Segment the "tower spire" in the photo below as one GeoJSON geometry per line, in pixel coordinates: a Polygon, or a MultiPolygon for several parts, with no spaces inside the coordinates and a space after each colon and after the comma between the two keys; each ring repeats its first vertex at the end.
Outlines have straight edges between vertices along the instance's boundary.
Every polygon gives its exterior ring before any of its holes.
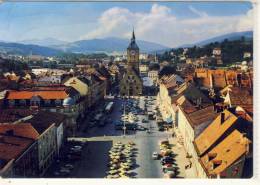
{"type": "Polygon", "coordinates": [[[134,28],[133,26],[132,39],[130,40],[135,41],[135,37],[134,28]]]}

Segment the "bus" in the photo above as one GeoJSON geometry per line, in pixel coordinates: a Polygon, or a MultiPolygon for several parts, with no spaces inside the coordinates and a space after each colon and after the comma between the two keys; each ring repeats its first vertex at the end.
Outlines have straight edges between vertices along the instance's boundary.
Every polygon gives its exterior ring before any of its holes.
{"type": "Polygon", "coordinates": [[[106,105],[105,110],[106,113],[111,113],[113,109],[114,102],[110,102],[106,105]]]}

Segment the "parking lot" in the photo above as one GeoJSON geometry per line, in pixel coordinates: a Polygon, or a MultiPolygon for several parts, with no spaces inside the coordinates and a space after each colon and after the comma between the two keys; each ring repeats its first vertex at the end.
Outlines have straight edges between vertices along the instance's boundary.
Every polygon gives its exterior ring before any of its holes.
{"type": "MultiPolygon", "coordinates": [[[[69,164],[73,165],[73,168],[69,169],[69,173],[62,176],[84,178],[103,178],[107,177],[109,158],[109,150],[118,142],[126,143],[130,142],[134,142],[137,150],[136,151],[135,165],[133,169],[131,169],[134,178],[161,178],[165,175],[162,170],[162,166],[159,159],[155,160],[152,156],[154,152],[160,152],[159,141],[166,140],[172,136],[168,131],[159,131],[158,126],[155,120],[148,119],[147,110],[152,109],[155,101],[153,100],[145,100],[145,97],[142,97],[137,100],[128,100],[126,101],[120,98],[113,99],[114,107],[111,113],[103,114],[102,120],[112,120],[102,126],[97,123],[93,126],[89,127],[89,120],[85,120],[75,138],[82,138],[88,140],[81,150],[81,156],[71,162],[68,160],[57,163],[52,166],[46,175],[46,177],[61,177],[60,170],[64,169],[64,165],[69,164]],[[116,129],[115,123],[119,122],[124,124],[130,121],[137,126],[131,130],[127,129],[124,136],[123,126],[121,129],[116,129]],[[124,122],[122,115],[124,112],[133,114],[133,116],[129,116],[124,122]],[[146,111],[142,111],[143,108],[146,111]]],[[[71,150],[71,147],[66,146],[67,150],[71,150]]],[[[183,175],[183,172],[178,174],[183,175]]],[[[108,102],[112,100],[107,100],[108,102]]],[[[99,107],[98,109],[103,107],[99,107]]]]}

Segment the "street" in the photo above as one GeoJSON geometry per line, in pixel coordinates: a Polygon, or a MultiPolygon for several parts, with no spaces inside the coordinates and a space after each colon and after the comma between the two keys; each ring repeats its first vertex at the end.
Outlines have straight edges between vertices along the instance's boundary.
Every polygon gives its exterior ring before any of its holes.
{"type": "MultiPolygon", "coordinates": [[[[107,115],[111,118],[112,122],[105,124],[102,128],[101,126],[97,126],[90,128],[84,128],[88,126],[88,121],[82,124],[83,128],[78,131],[76,137],[78,139],[87,140],[87,144],[83,147],[81,159],[74,162],[74,168],[70,173],[69,177],[83,178],[105,178],[108,170],[107,165],[109,161],[109,151],[112,146],[119,141],[123,143],[127,143],[132,140],[136,145],[137,150],[136,159],[136,164],[132,171],[135,175],[134,178],[163,178],[162,165],[160,164],[160,160],[156,160],[152,159],[153,152],[159,152],[159,142],[168,138],[169,138],[169,133],[166,131],[158,131],[158,127],[155,120],[150,120],[144,123],[141,121],[144,119],[148,120],[147,114],[141,115],[137,113],[138,120],[136,121],[140,127],[141,126],[150,130],[149,133],[144,130],[128,130],[125,137],[122,130],[116,130],[113,122],[121,120],[122,110],[122,106],[124,103],[122,99],[117,98],[113,100],[114,104],[114,108],[112,112],[107,115]]],[[[139,107],[144,108],[144,99],[143,97],[137,100],[139,107]]],[[[152,105],[146,105],[148,107],[152,105]]]]}
{"type": "MultiPolygon", "coordinates": [[[[147,123],[142,123],[141,120],[145,117],[147,120],[147,115],[138,115],[138,124],[143,126],[147,128],[150,127],[151,129],[151,134],[144,131],[129,131],[125,138],[123,136],[123,131],[119,130],[115,130],[113,123],[107,124],[103,127],[95,127],[91,128],[86,132],[79,132],[77,137],[83,137],[90,138],[95,137],[94,141],[88,143],[88,148],[91,153],[86,153],[87,157],[82,160],[86,162],[81,162],[77,170],[73,175],[73,177],[75,173],[77,177],[96,178],[105,177],[105,171],[108,160],[108,154],[109,146],[118,141],[125,143],[129,141],[134,141],[138,149],[137,160],[136,158],[137,167],[133,171],[137,174],[136,178],[162,178],[162,173],[161,166],[159,160],[152,160],[152,153],[155,151],[159,151],[159,147],[158,142],[163,139],[167,138],[167,133],[158,131],[156,123],[154,120],[151,120],[147,123]],[[87,171],[85,170],[90,168],[91,170],[87,171]]],[[[121,113],[120,108],[124,101],[120,99],[115,99],[114,109],[110,116],[113,121],[120,120],[121,113]]],[[[140,103],[144,105],[144,102],[140,103]]],[[[144,101],[142,98],[141,101],[144,101]]]]}

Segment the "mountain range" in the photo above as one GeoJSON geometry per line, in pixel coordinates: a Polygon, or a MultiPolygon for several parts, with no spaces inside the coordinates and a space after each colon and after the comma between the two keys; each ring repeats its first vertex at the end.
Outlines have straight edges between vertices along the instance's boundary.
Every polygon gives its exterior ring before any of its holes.
{"type": "MultiPolygon", "coordinates": [[[[127,47],[129,43],[129,39],[125,39],[113,37],[109,37],[109,38],[81,40],[73,42],[68,42],[59,40],[52,38],[40,39],[24,40],[17,43],[4,42],[0,41],[0,51],[20,54],[25,55],[33,54],[34,55],[38,55],[49,56],[58,55],[65,52],[82,53],[93,53],[102,52],[110,54],[113,53],[121,53],[125,52],[127,47]]],[[[225,39],[234,40],[239,39],[243,36],[247,39],[253,39],[253,31],[247,31],[245,32],[236,32],[218,36],[192,44],[186,44],[179,47],[191,47],[195,45],[202,46],[212,42],[220,42],[225,39]]],[[[171,48],[157,43],[140,40],[136,40],[141,52],[151,53],[158,52],[162,52],[171,48]]]]}
{"type": "Polygon", "coordinates": [[[236,40],[237,40],[241,38],[241,37],[245,37],[245,39],[252,39],[253,37],[253,31],[247,31],[243,32],[235,32],[222,35],[210,38],[211,39],[207,39],[202,41],[196,42],[192,44],[186,44],[179,47],[191,47],[195,45],[197,46],[201,46],[211,43],[217,42],[221,42],[225,40],[226,39],[231,40],[229,41],[236,40]]]}

